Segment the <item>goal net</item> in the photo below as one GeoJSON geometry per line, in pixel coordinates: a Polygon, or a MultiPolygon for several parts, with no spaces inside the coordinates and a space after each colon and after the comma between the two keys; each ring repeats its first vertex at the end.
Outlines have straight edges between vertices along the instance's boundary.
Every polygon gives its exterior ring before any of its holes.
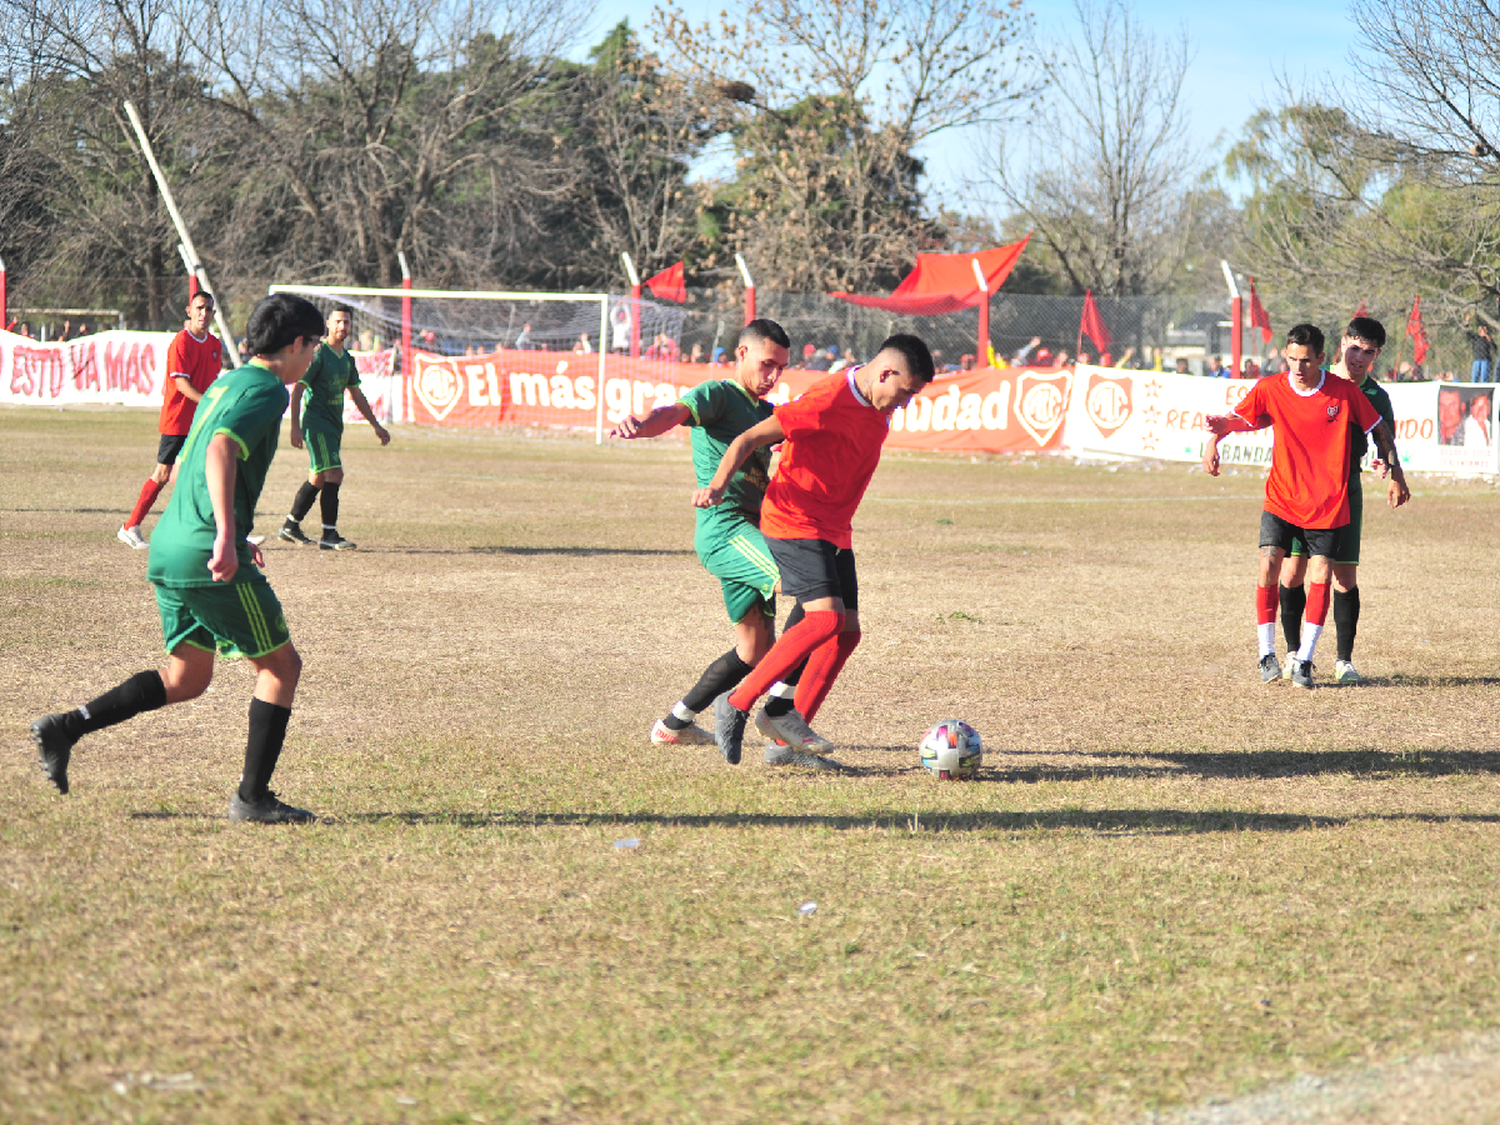
{"type": "Polygon", "coordinates": [[[710,369],[680,363],[679,343],[685,314],[679,307],[613,294],[418,290],[278,284],[269,290],[305,296],[326,313],[341,304],[353,310],[352,345],[367,397],[382,419],[428,425],[463,426],[517,425],[554,429],[593,430],[597,438],[625,415],[674,401],[682,390],[708,377],[710,369]]]}

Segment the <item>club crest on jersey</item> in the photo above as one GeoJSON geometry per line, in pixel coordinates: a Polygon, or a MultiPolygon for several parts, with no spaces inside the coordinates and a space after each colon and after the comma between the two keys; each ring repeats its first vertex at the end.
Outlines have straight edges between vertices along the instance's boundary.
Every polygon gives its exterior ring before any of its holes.
{"type": "Polygon", "coordinates": [[[1340,405],[1337,401],[1328,405],[1326,409],[1327,415],[1330,420],[1336,419],[1340,410],[1340,405]]]}

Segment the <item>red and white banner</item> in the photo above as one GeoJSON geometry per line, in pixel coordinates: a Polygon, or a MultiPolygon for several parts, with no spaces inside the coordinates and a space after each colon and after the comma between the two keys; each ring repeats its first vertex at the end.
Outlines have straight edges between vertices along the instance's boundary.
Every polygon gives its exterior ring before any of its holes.
{"type": "Polygon", "coordinates": [[[168,333],[109,331],[62,343],[44,343],[0,331],[0,402],[48,406],[85,403],[104,403],[160,407],[168,346],[173,336],[168,333]]]}
{"type": "MultiPolygon", "coordinates": [[[[401,381],[395,374],[395,349],[386,349],[381,351],[367,352],[352,351],[360,378],[361,388],[376,418],[385,425],[395,420],[401,397],[401,381]]],[[[344,423],[364,423],[364,419],[347,394],[344,401],[343,417],[344,423]]]]}
{"type": "Polygon", "coordinates": [[[1055,450],[1061,448],[1073,373],[1068,369],[1000,368],[941,375],[904,408],[893,413],[889,448],[998,453],[1055,450]]]}

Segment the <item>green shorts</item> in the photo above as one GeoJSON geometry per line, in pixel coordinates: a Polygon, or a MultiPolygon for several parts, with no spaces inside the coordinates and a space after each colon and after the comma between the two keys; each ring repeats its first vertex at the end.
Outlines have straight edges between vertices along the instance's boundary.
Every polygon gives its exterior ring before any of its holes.
{"type": "Polygon", "coordinates": [[[175,588],[156,586],[155,590],[166,650],[169,654],[182,643],[227,657],[261,657],[287,644],[290,638],[281,604],[265,578],[257,571],[254,578],[230,584],[175,588]]]}
{"type": "Polygon", "coordinates": [[[310,458],[311,472],[319,473],[332,469],[341,468],[341,446],[342,430],[304,429],[304,441],[310,458]]]}
{"type": "Polygon", "coordinates": [[[695,537],[695,548],[705,568],[720,581],[726,609],[732,622],[739,623],[758,607],[767,616],[775,618],[775,590],[779,577],[779,571],[758,528],[745,521],[723,521],[712,524],[700,524],[695,537]]]}
{"type": "MultiPolygon", "coordinates": [[[[1348,483],[1349,523],[1340,529],[1334,560],[1335,565],[1358,565],[1360,560],[1363,498],[1360,475],[1357,471],[1351,475],[1348,483]]],[[[1300,537],[1294,537],[1289,553],[1290,557],[1307,557],[1306,545],[1300,537]]]]}

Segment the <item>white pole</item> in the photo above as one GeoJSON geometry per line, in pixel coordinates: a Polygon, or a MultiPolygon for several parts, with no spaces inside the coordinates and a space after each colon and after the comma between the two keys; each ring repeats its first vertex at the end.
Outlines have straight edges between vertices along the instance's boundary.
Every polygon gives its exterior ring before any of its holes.
{"type": "Polygon", "coordinates": [[[630,284],[635,287],[641,284],[637,271],[630,254],[627,252],[621,252],[621,258],[630,284]]]}
{"type": "Polygon", "coordinates": [[[606,374],[606,333],[609,328],[608,318],[609,298],[606,294],[600,298],[601,309],[597,372],[596,403],[596,444],[602,444],[604,419],[605,415],[604,398],[606,374]]]}
{"type": "MultiPolygon", "coordinates": [[[[157,162],[149,139],[132,102],[126,99],[124,106],[167,209],[190,260],[190,270],[201,279],[202,287],[212,292],[186,226],[179,212],[167,181],[157,162]]],[[[242,362],[237,346],[224,315],[221,303],[215,299],[215,322],[221,336],[221,341],[236,368],[241,366],[242,362]]]]}

